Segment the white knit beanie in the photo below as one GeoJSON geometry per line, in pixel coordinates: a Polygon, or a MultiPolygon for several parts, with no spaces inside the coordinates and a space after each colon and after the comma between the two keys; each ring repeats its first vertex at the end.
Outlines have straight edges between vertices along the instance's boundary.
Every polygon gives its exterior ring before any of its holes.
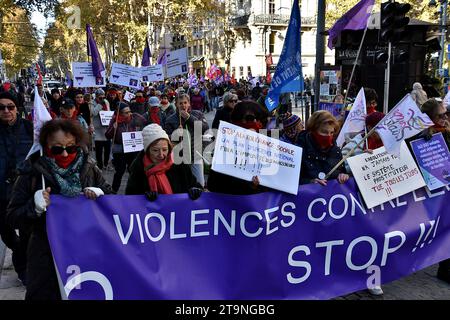
{"type": "Polygon", "coordinates": [[[165,139],[170,142],[169,136],[167,134],[162,128],[161,126],[155,123],[148,125],[144,128],[142,132],[144,148],[145,152],[149,146],[155,141],[159,139],[165,139]]]}

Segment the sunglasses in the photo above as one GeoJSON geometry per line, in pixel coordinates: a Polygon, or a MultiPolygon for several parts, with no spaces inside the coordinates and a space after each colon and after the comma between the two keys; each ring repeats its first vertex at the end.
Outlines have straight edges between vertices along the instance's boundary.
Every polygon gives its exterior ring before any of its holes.
{"type": "Polygon", "coordinates": [[[78,146],[74,145],[72,146],[68,146],[64,147],[60,146],[52,146],[50,149],[51,153],[54,155],[58,155],[63,153],[64,151],[64,150],[69,154],[73,154],[77,152],[78,148],[78,146]]]}
{"type": "Polygon", "coordinates": [[[239,101],[237,100],[229,100],[230,102],[237,103],[239,101]]]}
{"type": "Polygon", "coordinates": [[[15,105],[11,104],[7,105],[0,105],[0,111],[4,111],[7,107],[9,111],[11,111],[15,109],[16,107],[15,105]]]}

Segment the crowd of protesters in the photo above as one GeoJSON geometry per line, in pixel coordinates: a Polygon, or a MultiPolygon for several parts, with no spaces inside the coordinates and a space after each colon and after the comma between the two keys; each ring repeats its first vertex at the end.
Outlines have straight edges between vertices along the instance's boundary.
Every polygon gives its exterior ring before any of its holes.
{"type": "MultiPolygon", "coordinates": [[[[33,143],[32,112],[26,112],[23,94],[12,86],[3,86],[0,98],[0,234],[5,244],[12,250],[14,267],[20,279],[27,287],[26,299],[60,299],[56,275],[45,229],[45,210],[50,204],[50,193],[72,197],[83,194],[91,200],[108,193],[118,193],[125,173],[129,172],[125,194],[145,194],[150,201],[155,201],[159,194],[188,193],[191,200],[199,198],[203,191],[240,195],[260,193],[269,189],[260,185],[258,175],[247,181],[210,170],[205,170],[202,139],[196,139],[196,134],[204,135],[209,128],[204,114],[215,111],[212,129],[218,129],[220,121],[226,121],[243,128],[255,131],[280,129],[280,140],[303,147],[299,185],[313,183],[327,186],[327,180],[335,179],[343,185],[352,174],[350,168],[343,162],[330,177],[325,176],[355,146],[364,138],[364,131],[348,138],[343,148],[337,147],[336,140],[342,122],[326,110],[317,110],[306,120],[292,113],[291,94],[282,95],[277,112],[268,112],[263,104],[270,87],[263,80],[253,85],[246,81],[215,83],[211,81],[203,81],[194,86],[185,81],[174,80],[146,86],[139,90],[131,101],[124,101],[125,89],[111,86],[99,89],[82,90],[74,88],[44,92],[42,85],[36,88],[53,119],[42,127],[39,138],[44,153],[37,152],[25,159],[33,143]],[[121,133],[142,131],[144,150],[125,154],[121,133]],[[174,163],[174,147],[180,143],[185,144],[180,155],[184,160],[182,164],[174,163]],[[100,116],[101,111],[113,111],[114,115],[107,126],[103,125],[100,116]],[[115,170],[111,186],[105,180],[105,170],[115,170]]],[[[446,143],[450,146],[449,107],[435,99],[427,99],[419,85],[414,84],[414,100],[436,125],[420,134],[429,138],[433,132],[442,132],[446,143]]],[[[366,125],[369,132],[384,116],[377,108],[377,93],[372,89],[366,88],[367,112],[366,125]]],[[[364,146],[356,149],[355,154],[371,151],[383,145],[380,138],[373,134],[364,146]]],[[[446,261],[440,263],[438,277],[450,284],[450,262],[446,261]]],[[[381,288],[375,288],[373,294],[382,294],[381,288]]]]}

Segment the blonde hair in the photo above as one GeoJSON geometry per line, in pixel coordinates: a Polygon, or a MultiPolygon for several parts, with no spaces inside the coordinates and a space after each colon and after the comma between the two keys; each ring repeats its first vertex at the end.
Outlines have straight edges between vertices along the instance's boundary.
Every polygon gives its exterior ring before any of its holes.
{"type": "Polygon", "coordinates": [[[313,113],[308,120],[306,124],[306,130],[310,132],[312,132],[316,131],[324,124],[328,124],[334,127],[336,135],[339,129],[339,124],[335,117],[328,111],[324,110],[320,110],[313,113]]]}

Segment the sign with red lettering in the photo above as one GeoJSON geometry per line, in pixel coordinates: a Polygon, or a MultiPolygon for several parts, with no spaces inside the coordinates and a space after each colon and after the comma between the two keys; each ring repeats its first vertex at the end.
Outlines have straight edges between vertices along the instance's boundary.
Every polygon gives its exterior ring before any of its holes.
{"type": "Polygon", "coordinates": [[[299,179],[302,155],[302,148],[238,126],[233,125],[227,122],[220,121],[212,163],[212,169],[217,172],[236,177],[244,180],[251,181],[253,176],[257,176],[261,185],[296,195],[299,187],[299,179]]]}
{"type": "Polygon", "coordinates": [[[365,153],[352,157],[347,160],[365,202],[369,209],[386,202],[418,189],[426,185],[421,173],[405,143],[406,142],[402,142],[399,157],[387,152],[384,147],[374,150],[372,154],[365,153]]]}

